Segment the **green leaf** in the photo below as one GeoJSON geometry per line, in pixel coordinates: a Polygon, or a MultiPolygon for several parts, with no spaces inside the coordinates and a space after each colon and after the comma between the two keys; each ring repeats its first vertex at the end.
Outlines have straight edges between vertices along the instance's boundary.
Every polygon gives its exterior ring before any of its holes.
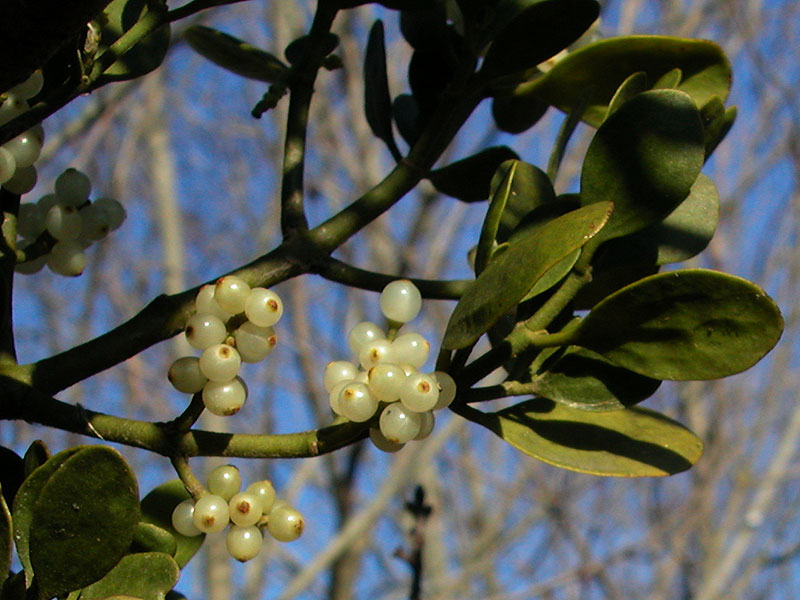
{"type": "Polygon", "coordinates": [[[498,227],[512,189],[512,183],[520,161],[511,160],[500,183],[494,190],[492,194],[486,216],[483,223],[476,250],[474,265],[474,270],[477,276],[484,270],[495,250],[498,227]]]}
{"type": "Polygon", "coordinates": [[[394,139],[392,128],[392,114],[391,103],[386,66],[386,57],[383,21],[376,20],[370,31],[365,55],[364,70],[364,108],[367,121],[374,135],[384,141],[396,159],[401,156],[394,139]]]}
{"type": "Polygon", "coordinates": [[[33,519],[35,504],[39,497],[44,486],[60,466],[68,459],[84,447],[80,446],[67,449],[53,456],[29,475],[21,485],[15,497],[12,510],[13,515],[14,537],[17,553],[25,573],[26,588],[30,586],[34,575],[30,557],[30,530],[33,519]]]}
{"type": "Polygon", "coordinates": [[[721,99],[715,96],[708,101],[701,109],[701,116],[704,128],[705,156],[707,160],[732,127],[737,115],[737,111],[736,107],[730,107],[726,109],[721,99]]]}
{"type": "Polygon", "coordinates": [[[556,285],[568,275],[577,261],[580,255],[580,249],[577,249],[565,257],[550,268],[539,278],[531,289],[526,293],[521,302],[527,301],[547,291],[556,285]]]}
{"type": "MultiPolygon", "coordinates": [[[[2,489],[2,494],[7,506],[12,506],[16,494],[25,477],[24,461],[16,453],[9,449],[4,447],[0,447],[0,486],[2,489]]],[[[0,575],[4,572],[0,570],[0,575]]]]}
{"type": "Polygon", "coordinates": [[[128,465],[117,451],[104,446],[90,446],[80,450],[65,460],[46,482],[35,502],[30,530],[30,558],[38,587],[40,599],[51,598],[85,586],[99,580],[115,566],[130,548],[136,525],[139,521],[139,504],[136,480],[128,465]]]}
{"type": "Polygon", "coordinates": [[[24,462],[25,476],[29,476],[34,470],[46,462],[50,457],[49,451],[45,443],[40,440],[35,440],[27,449],[23,458],[24,462]]]}
{"type": "Polygon", "coordinates": [[[501,131],[516,134],[526,131],[534,125],[543,117],[550,105],[530,95],[526,96],[497,93],[492,100],[492,115],[496,125],[501,131]]]}
{"type": "Polygon", "coordinates": [[[678,88],[691,96],[698,107],[703,106],[714,95],[726,100],[731,86],[731,67],[721,48],[710,41],[661,36],[641,35],[604,39],[576,50],[557,62],[550,70],[518,86],[514,92],[517,97],[532,97],[568,112],[580,102],[589,101],[582,120],[597,128],[606,116],[609,102],[622,82],[632,74],[641,71],[645,72],[649,81],[657,81],[674,69],[680,69],[683,76],[678,88]]]}
{"type": "Polygon", "coordinates": [[[651,396],[657,389],[662,381],[643,376],[613,364],[598,354],[584,348],[570,347],[545,371],[531,378],[535,394],[576,409],[599,411],[618,410],[631,406],[651,396]]]}
{"type": "Polygon", "coordinates": [[[681,68],[674,68],[663,75],[653,84],[652,89],[676,89],[679,87],[680,83],[683,78],[683,74],[681,68]]]}
{"type": "Polygon", "coordinates": [[[167,554],[174,557],[177,551],[177,542],[172,534],[164,529],[151,523],[143,522],[139,522],[136,527],[131,548],[131,551],[136,553],[147,552],[159,552],[167,554]]]}
{"type": "Polygon", "coordinates": [[[419,109],[416,101],[412,95],[408,94],[401,94],[394,98],[392,105],[392,115],[397,127],[399,133],[409,146],[413,146],[419,138],[421,133],[419,122],[419,109]]]}
{"type": "Polygon", "coordinates": [[[620,290],[596,305],[578,326],[574,343],[595,351],[614,363],[646,376],[658,379],[683,380],[699,380],[716,379],[744,371],[754,365],[777,343],[783,328],[783,321],[779,309],[764,291],[753,283],[731,275],[703,269],[691,269],[653,275],[620,290]]]}
{"type": "Polygon", "coordinates": [[[499,319],[516,305],[534,285],[541,276],[562,259],[583,245],[600,231],[609,219],[614,205],[610,203],[598,203],[569,213],[552,221],[534,235],[524,236],[489,264],[477,279],[466,290],[450,318],[442,346],[447,349],[463,348],[473,343],[499,319]]]}
{"type": "MultiPolygon", "coordinates": [[[[98,86],[109,82],[128,80],[142,76],[156,69],[163,61],[169,46],[170,38],[170,25],[166,23],[139,41],[107,69],[98,81],[98,86]]],[[[102,28],[100,41],[98,47],[98,53],[102,53],[126,33],[133,29],[140,21],[158,17],[150,6],[160,5],[160,12],[166,12],[166,6],[162,3],[145,0],[113,0],[105,9],[104,14],[106,21],[102,28]]]]}
{"type": "Polygon", "coordinates": [[[601,201],[613,201],[615,206],[614,214],[594,244],[638,231],[668,215],[686,198],[702,167],[704,158],[703,132],[698,110],[689,96],[682,92],[673,90],[655,90],[640,94],[627,102],[598,129],[586,153],[581,176],[581,203],[586,205],[601,201]]]}
{"type": "Polygon", "coordinates": [[[202,25],[194,25],[185,30],[184,35],[189,46],[199,54],[221,67],[236,74],[247,78],[274,84],[288,72],[288,67],[275,56],[244,41],[221,31],[202,25]]]}
{"type": "Polygon", "coordinates": [[[147,523],[151,523],[172,534],[177,543],[177,550],[175,554],[175,559],[178,565],[182,568],[198,550],[202,544],[205,536],[204,534],[190,537],[178,533],[172,526],[171,515],[176,505],[190,497],[181,481],[176,479],[165,483],[155,488],[144,497],[141,502],[142,520],[147,523]]]}
{"type": "Polygon", "coordinates": [[[629,76],[619,87],[610,101],[606,115],[606,119],[619,109],[624,103],[641,93],[647,91],[647,75],[640,71],[629,76]]]}
{"type": "MultiPolygon", "coordinates": [[[[0,589],[8,574],[11,566],[13,545],[13,528],[12,517],[4,496],[0,493],[0,589]]],[[[3,486],[0,486],[1,491],[3,486]]]]}
{"type": "Polygon", "coordinates": [[[484,59],[480,74],[488,80],[494,79],[532,68],[553,56],[579,38],[596,19],[599,13],[599,4],[594,0],[542,0],[520,11],[495,37],[484,59]]]}
{"type": "MultiPolygon", "coordinates": [[[[526,217],[539,207],[553,203],[556,197],[552,184],[546,173],[534,165],[523,161],[517,161],[511,185],[497,229],[497,241],[503,242],[509,239],[512,233],[526,217]]],[[[490,189],[494,194],[510,167],[512,161],[507,161],[499,166],[491,182],[490,189]]]]}
{"type": "Polygon", "coordinates": [[[444,167],[431,171],[429,178],[432,184],[441,192],[466,202],[473,202],[487,199],[490,194],[490,184],[494,175],[501,163],[518,158],[516,152],[505,146],[496,146],[486,148],[473,155],[452,163],[444,167]]]}
{"type": "MultiPolygon", "coordinates": [[[[297,65],[302,61],[307,51],[307,47],[310,42],[309,36],[305,35],[292,41],[285,49],[284,54],[288,62],[292,65],[297,65]]],[[[333,52],[339,44],[339,39],[336,34],[329,32],[321,43],[323,48],[323,53],[327,55],[333,52]]]]}
{"type": "Polygon", "coordinates": [[[595,475],[625,477],[665,476],[683,471],[691,467],[701,456],[703,446],[701,440],[685,427],[661,414],[638,407],[612,411],[594,412],[574,409],[541,398],[524,402],[495,413],[483,413],[469,407],[459,407],[462,416],[487,428],[525,454],[557,467],[595,475]]]}
{"type": "Polygon", "coordinates": [[[81,600],[101,600],[113,596],[130,596],[144,600],[163,600],[165,596],[177,582],[180,574],[179,567],[170,555],[158,552],[131,554],[123,557],[113,569],[105,575],[102,579],[83,589],[80,596],[81,600]]]}

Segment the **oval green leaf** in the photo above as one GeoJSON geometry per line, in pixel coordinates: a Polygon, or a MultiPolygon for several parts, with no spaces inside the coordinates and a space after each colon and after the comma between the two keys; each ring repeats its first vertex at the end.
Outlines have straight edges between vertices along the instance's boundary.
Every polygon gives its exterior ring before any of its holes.
{"type": "Polygon", "coordinates": [[[512,309],[550,268],[577,249],[586,244],[606,224],[613,209],[613,203],[599,203],[575,210],[552,221],[532,235],[523,236],[489,264],[473,284],[468,287],[451,316],[444,336],[443,347],[447,349],[463,348],[473,343],[506,313],[512,309]]]}
{"type": "Polygon", "coordinates": [[[167,554],[155,552],[131,554],[123,557],[114,568],[98,581],[83,589],[80,596],[81,600],[100,600],[115,596],[120,597],[134,597],[143,600],[163,600],[165,596],[177,582],[180,574],[180,569],[172,557],[167,554]]]}
{"type": "Polygon", "coordinates": [[[646,376],[658,379],[683,380],[711,380],[741,372],[756,364],[777,342],[782,332],[783,322],[779,309],[764,291],[753,283],[731,275],[703,269],[691,269],[653,275],[621,289],[597,304],[578,326],[574,343],[595,351],[614,363],[646,376]]]}
{"type": "Polygon", "coordinates": [[[401,156],[394,139],[392,128],[392,117],[391,102],[386,65],[385,37],[383,24],[381,20],[376,20],[369,33],[364,63],[364,109],[367,122],[375,136],[383,141],[397,160],[401,156]]]}
{"type": "Polygon", "coordinates": [[[632,406],[651,396],[657,389],[662,381],[643,376],[613,364],[598,354],[584,348],[571,347],[541,374],[533,374],[532,384],[535,394],[575,409],[598,411],[617,410],[632,406]]]}
{"type": "Polygon", "coordinates": [[[586,153],[581,176],[581,204],[590,204],[601,201],[613,201],[615,206],[614,214],[593,244],[636,232],[668,215],[685,199],[699,174],[704,162],[703,130],[698,110],[689,96],[682,92],[673,90],[655,90],[640,94],[627,102],[598,129],[586,153]]]}
{"type": "Polygon", "coordinates": [[[288,70],[287,66],[275,56],[244,41],[221,31],[202,25],[195,25],[186,29],[184,35],[187,42],[194,51],[221,67],[238,75],[248,78],[269,83],[273,83],[280,79],[288,70]]]}
{"type": "Polygon", "coordinates": [[[50,457],[49,450],[44,442],[40,440],[35,440],[27,449],[23,458],[26,478],[37,468],[46,462],[50,457]]]}
{"type": "MultiPolygon", "coordinates": [[[[517,161],[514,174],[504,209],[500,216],[500,220],[498,224],[496,238],[501,243],[508,240],[512,233],[526,216],[539,207],[551,203],[557,198],[552,184],[546,173],[534,165],[523,161],[517,161]]],[[[500,165],[493,177],[490,186],[494,195],[510,166],[511,162],[509,161],[500,165]]]]}
{"type": "Polygon", "coordinates": [[[149,552],[159,552],[167,554],[174,557],[177,551],[177,542],[172,534],[164,529],[151,523],[143,522],[139,522],[136,527],[131,548],[131,551],[136,553],[149,552]]]}
{"type": "Polygon", "coordinates": [[[498,227],[512,189],[512,183],[520,161],[511,160],[508,164],[502,179],[492,194],[487,212],[483,222],[475,254],[474,269],[477,277],[484,270],[490,259],[496,253],[495,249],[498,227]]]}
{"type": "Polygon", "coordinates": [[[645,73],[640,71],[629,76],[619,87],[610,101],[606,115],[606,119],[619,109],[624,103],[641,93],[647,91],[647,77],[645,73]]]}
{"type": "Polygon", "coordinates": [[[604,412],[594,412],[573,409],[543,398],[524,402],[495,413],[484,413],[467,406],[458,408],[460,415],[487,428],[513,446],[530,456],[560,468],[602,476],[633,477],[666,476],[687,470],[701,457],[703,446],[702,441],[684,426],[656,412],[638,407],[604,412]]]}
{"type": "Polygon", "coordinates": [[[506,161],[518,158],[517,153],[505,146],[488,147],[475,154],[430,172],[429,178],[432,184],[441,192],[465,202],[473,202],[485,200],[490,196],[490,184],[495,173],[500,165],[506,161]]]}
{"type": "Polygon", "coordinates": [[[488,80],[494,79],[532,68],[553,56],[579,38],[597,18],[599,11],[599,4],[594,0],[542,0],[520,11],[495,37],[484,59],[480,73],[488,80]]]}
{"type": "Polygon", "coordinates": [[[13,506],[14,496],[25,478],[24,460],[11,450],[0,446],[0,487],[2,487],[2,494],[8,507],[13,506]]]}
{"type": "Polygon", "coordinates": [[[550,105],[532,96],[519,96],[512,94],[503,94],[497,93],[492,100],[492,115],[496,125],[501,131],[516,134],[526,131],[538,122],[547,111],[550,105]]]}
{"type": "Polygon", "coordinates": [[[641,71],[645,72],[649,81],[656,81],[677,67],[682,73],[682,80],[677,87],[691,96],[698,107],[703,106],[712,96],[719,96],[723,101],[727,98],[731,84],[731,67],[722,49],[711,41],[662,36],[641,35],[605,39],[588,45],[568,54],[543,75],[537,74],[536,78],[517,87],[513,95],[522,98],[528,96],[555,106],[566,112],[588,99],[588,104],[582,119],[596,128],[603,122],[611,99],[622,82],[632,74],[641,71]]]}
{"type": "MultiPolygon", "coordinates": [[[[169,46],[170,38],[170,23],[166,23],[140,40],[107,69],[98,81],[98,86],[109,82],[128,80],[142,76],[156,69],[163,61],[169,46]]],[[[162,2],[152,2],[148,0],[113,0],[104,11],[105,22],[102,28],[100,41],[98,47],[98,53],[104,52],[115,42],[135,27],[141,20],[162,18],[150,7],[161,4],[159,12],[166,12],[166,5],[162,2]]]]}
{"type": "Polygon", "coordinates": [[[35,503],[30,528],[30,558],[41,599],[50,598],[64,594],[97,581],[112,569],[129,550],[139,518],[139,504],[136,480],[130,468],[118,452],[105,446],[91,446],[80,450],[61,464],[44,485],[35,503]]]}
{"type": "Polygon", "coordinates": [[[185,536],[177,532],[172,526],[171,515],[176,505],[190,497],[181,481],[176,479],[165,483],[155,488],[142,499],[141,504],[142,520],[147,523],[151,523],[170,533],[178,544],[174,557],[177,563],[181,568],[186,565],[191,558],[202,545],[205,535],[201,534],[197,536],[185,536]]]}

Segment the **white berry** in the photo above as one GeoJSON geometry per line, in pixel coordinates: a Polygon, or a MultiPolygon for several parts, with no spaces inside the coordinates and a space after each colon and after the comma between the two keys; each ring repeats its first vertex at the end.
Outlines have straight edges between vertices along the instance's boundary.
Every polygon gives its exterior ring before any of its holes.
{"type": "Polygon", "coordinates": [[[332,361],[326,365],[323,378],[323,383],[326,391],[330,392],[336,384],[342,381],[349,381],[355,379],[357,372],[356,366],[352,363],[347,361],[332,361]]]}
{"type": "Polygon", "coordinates": [[[62,173],[58,177],[55,182],[55,193],[61,202],[74,206],[78,206],[87,201],[91,190],[91,183],[87,175],[73,168],[68,168],[62,173]]]}
{"type": "Polygon", "coordinates": [[[249,320],[240,326],[234,333],[234,337],[236,348],[243,362],[258,363],[269,355],[277,343],[277,338],[272,327],[260,327],[249,320]]]}
{"type": "Polygon", "coordinates": [[[416,317],[420,310],[422,303],[421,294],[415,285],[410,281],[404,279],[391,282],[382,291],[380,297],[380,303],[381,311],[387,319],[401,323],[405,323],[410,321],[416,317]]]}
{"type": "Polygon", "coordinates": [[[257,287],[250,290],[245,302],[243,309],[248,319],[255,324],[262,327],[270,327],[277,323],[280,319],[283,313],[283,304],[281,299],[274,291],[261,287],[257,287]]]}
{"type": "Polygon", "coordinates": [[[239,470],[236,466],[228,464],[219,466],[212,470],[208,477],[207,484],[208,488],[211,493],[221,497],[227,502],[241,489],[242,478],[239,470]]]}
{"type": "Polygon", "coordinates": [[[302,514],[295,509],[287,505],[279,505],[271,510],[268,516],[268,530],[271,536],[280,542],[289,542],[297,539],[302,535],[304,528],[304,520],[302,514]]]}
{"type": "Polygon", "coordinates": [[[215,300],[222,309],[231,314],[237,314],[244,311],[246,301],[250,291],[250,286],[241,278],[233,275],[229,275],[219,279],[216,283],[215,288],[215,300]]]}
{"type": "Polygon", "coordinates": [[[225,344],[219,343],[206,348],[201,355],[199,361],[199,366],[201,371],[209,380],[218,382],[231,380],[237,375],[242,362],[240,356],[234,347],[225,344]]]}
{"type": "Polygon", "coordinates": [[[173,362],[168,372],[168,379],[175,389],[181,392],[193,394],[201,391],[208,381],[208,378],[203,375],[199,367],[199,361],[197,357],[189,356],[179,358],[173,362]]]}
{"type": "Polygon", "coordinates": [[[407,377],[400,395],[400,400],[405,407],[411,410],[419,413],[432,410],[438,401],[439,389],[436,377],[432,374],[426,374],[418,372],[407,377]]]}
{"type": "Polygon", "coordinates": [[[436,404],[433,408],[433,410],[440,410],[450,405],[455,398],[457,391],[457,387],[455,381],[448,373],[441,371],[437,371],[433,373],[436,378],[440,390],[438,399],[436,404]]]}
{"type": "Polygon", "coordinates": [[[348,344],[354,356],[358,356],[363,346],[368,343],[385,338],[385,333],[374,323],[365,321],[357,324],[352,328],[348,334],[348,344]]]}
{"type": "Polygon", "coordinates": [[[267,514],[271,509],[275,501],[276,493],[273,484],[268,480],[262,480],[250,484],[246,489],[247,492],[256,496],[261,500],[263,514],[267,514]]]}
{"type": "Polygon", "coordinates": [[[344,386],[341,390],[338,399],[338,406],[341,414],[351,421],[358,422],[364,422],[370,419],[375,413],[378,407],[378,399],[374,397],[366,384],[356,382],[352,382],[344,386]]]}
{"type": "Polygon", "coordinates": [[[196,503],[193,514],[193,523],[201,532],[208,533],[216,533],[221,531],[229,524],[229,512],[227,500],[215,494],[207,494],[199,499],[196,503]]]}
{"type": "Polygon", "coordinates": [[[263,513],[263,505],[260,497],[255,494],[246,491],[235,494],[229,501],[229,508],[230,518],[233,523],[237,525],[244,526],[255,525],[260,519],[263,513]]]}
{"type": "Polygon", "coordinates": [[[80,275],[86,267],[86,257],[83,250],[77,242],[71,241],[58,241],[52,248],[47,261],[48,267],[55,273],[65,276],[75,277],[80,275]]]}
{"type": "Polygon", "coordinates": [[[215,284],[207,284],[202,286],[197,295],[195,301],[195,305],[197,314],[211,314],[218,317],[224,322],[228,320],[232,315],[220,307],[215,298],[215,284]]]}
{"type": "Polygon", "coordinates": [[[185,330],[186,338],[190,345],[196,349],[203,350],[215,345],[222,344],[225,340],[227,336],[227,330],[224,322],[216,316],[207,313],[194,315],[187,320],[185,330]]]}
{"type": "Polygon", "coordinates": [[[397,452],[404,447],[404,444],[389,441],[381,432],[379,428],[370,428],[369,435],[370,440],[375,447],[384,452],[391,453],[397,452]]]}
{"type": "Polygon", "coordinates": [[[421,423],[421,419],[419,414],[404,407],[401,403],[397,402],[386,406],[382,412],[379,421],[380,430],[386,439],[392,442],[399,443],[404,443],[414,439],[419,434],[421,423]]]}
{"type": "Polygon", "coordinates": [[[219,416],[231,416],[239,412],[245,403],[248,395],[247,388],[240,377],[235,378],[227,381],[210,381],[202,388],[202,399],[205,406],[210,412],[219,416]]]}
{"type": "Polygon", "coordinates": [[[387,402],[393,402],[399,399],[407,377],[404,371],[399,365],[391,363],[381,363],[371,368],[368,373],[370,390],[379,400],[387,402]]]}
{"type": "Polygon", "coordinates": [[[407,333],[398,336],[392,343],[393,358],[397,363],[406,364],[419,368],[426,362],[430,351],[430,344],[424,337],[417,333],[407,333]]]}
{"type": "Polygon", "coordinates": [[[245,526],[233,525],[226,534],[226,546],[231,556],[235,559],[241,562],[245,562],[257,556],[262,546],[263,540],[263,536],[259,528],[254,526],[245,526]]]}
{"type": "Polygon", "coordinates": [[[392,343],[385,339],[379,339],[366,343],[362,346],[358,357],[361,367],[368,370],[376,365],[381,363],[394,362],[394,355],[392,349],[392,343]]]}

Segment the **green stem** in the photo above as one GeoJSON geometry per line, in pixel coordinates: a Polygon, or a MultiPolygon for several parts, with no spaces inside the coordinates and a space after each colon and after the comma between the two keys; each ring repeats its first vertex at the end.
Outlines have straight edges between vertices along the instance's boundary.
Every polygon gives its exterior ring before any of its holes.
{"type": "Polygon", "coordinates": [[[173,22],[193,15],[197,13],[210,8],[238,3],[246,0],[193,0],[185,5],[175,9],[171,10],[167,13],[167,21],[173,22]]]}
{"type": "Polygon", "coordinates": [[[12,310],[14,269],[17,259],[16,253],[17,219],[20,197],[0,187],[0,212],[2,235],[0,239],[0,361],[16,363],[16,355],[13,328],[12,310]]]}
{"type": "Polygon", "coordinates": [[[169,458],[178,476],[191,496],[196,501],[206,492],[205,488],[189,466],[186,456],[177,454],[169,458]]]}

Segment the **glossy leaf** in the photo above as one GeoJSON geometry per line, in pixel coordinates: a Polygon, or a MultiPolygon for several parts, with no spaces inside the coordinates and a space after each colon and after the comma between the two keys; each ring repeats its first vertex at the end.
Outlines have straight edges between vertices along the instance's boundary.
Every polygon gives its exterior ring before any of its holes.
{"type": "Polygon", "coordinates": [[[576,50],[557,62],[549,71],[517,87],[514,94],[520,98],[530,96],[569,112],[573,106],[589,97],[588,107],[582,119],[597,128],[606,116],[609,102],[622,82],[632,74],[641,71],[645,72],[649,81],[657,81],[667,73],[678,67],[683,74],[678,88],[691,96],[699,108],[715,95],[723,100],[727,98],[731,83],[731,67],[721,48],[710,41],[661,36],[641,35],[604,39],[576,50]]]}
{"type": "Polygon", "coordinates": [[[596,412],[573,409],[541,398],[524,402],[495,413],[483,413],[469,407],[461,414],[470,420],[484,426],[524,453],[554,466],[594,475],[628,477],[665,476],[683,471],[691,467],[702,454],[702,442],[697,436],[680,424],[656,412],[637,407],[614,411],[596,412]]]}
{"type": "Polygon", "coordinates": [[[491,180],[501,163],[517,158],[517,153],[505,146],[495,146],[486,148],[475,154],[452,163],[444,167],[431,171],[429,178],[432,184],[441,192],[466,202],[472,202],[485,200],[489,197],[491,180]]]}
{"type": "Polygon", "coordinates": [[[755,364],[777,343],[783,328],[783,321],[778,308],[762,289],[752,283],[738,277],[704,269],[691,269],[654,275],[621,289],[595,306],[577,328],[575,343],[595,351],[614,363],[646,376],[658,379],[683,380],[716,379],[744,371],[755,364]]]}
{"type": "Polygon", "coordinates": [[[400,154],[396,145],[392,129],[392,116],[391,103],[386,66],[386,58],[383,21],[376,20],[370,31],[365,55],[364,70],[364,107],[366,119],[374,135],[384,141],[394,156],[399,158],[400,154]]]}
{"type": "Polygon", "coordinates": [[[588,204],[601,201],[614,201],[615,207],[614,214],[595,243],[633,233],[667,216],[685,199],[698,176],[704,160],[703,132],[698,110],[689,96],[682,92],[673,90],[656,90],[643,93],[628,101],[598,129],[586,153],[581,176],[581,204],[588,204]]]}
{"type": "Polygon", "coordinates": [[[645,73],[640,71],[629,76],[619,87],[610,101],[606,115],[606,119],[619,109],[624,103],[641,93],[647,91],[647,77],[645,73]]]}
{"type": "MultiPolygon", "coordinates": [[[[13,527],[11,513],[3,495],[0,493],[0,588],[2,587],[2,583],[6,578],[11,566],[13,545],[13,527]]],[[[2,486],[0,486],[0,491],[2,491],[2,486]]]]}
{"type": "Polygon", "coordinates": [[[121,596],[130,596],[144,600],[163,600],[165,596],[177,582],[181,571],[173,558],[167,554],[156,552],[144,553],[131,554],[122,558],[117,565],[100,580],[83,589],[80,596],[81,600],[102,600],[114,595],[121,596]]]}
{"type": "Polygon", "coordinates": [[[5,500],[7,506],[12,506],[15,495],[25,477],[24,463],[23,459],[10,449],[0,446],[0,486],[2,489],[2,495],[5,500]]]}
{"type": "Polygon", "coordinates": [[[599,4],[594,0],[542,0],[520,11],[495,37],[485,57],[480,73],[489,80],[526,70],[535,66],[553,56],[579,38],[596,19],[599,13],[599,4]]]}
{"type": "MultiPolygon", "coordinates": [[[[516,165],[514,175],[505,205],[497,227],[497,238],[500,243],[508,240],[511,234],[529,214],[541,206],[552,203],[556,198],[555,192],[552,184],[546,173],[534,165],[523,161],[518,161],[516,165]]],[[[511,165],[510,161],[500,165],[493,177],[490,187],[493,195],[511,165]]]]}
{"type": "Polygon", "coordinates": [[[288,67],[275,56],[244,41],[221,31],[202,25],[195,25],[185,29],[184,36],[190,47],[196,52],[226,70],[247,78],[270,83],[274,83],[287,73],[288,67]]]}
{"type": "Polygon", "coordinates": [[[657,390],[661,381],[643,376],[613,364],[598,354],[584,348],[571,347],[541,374],[533,374],[532,382],[535,394],[573,408],[596,411],[617,410],[631,406],[649,397],[657,390]]]}
{"type": "MultiPolygon", "coordinates": [[[[166,23],[134,45],[106,70],[99,81],[100,85],[113,81],[128,80],[142,76],[152,71],[162,63],[168,49],[170,40],[170,25],[166,23]]],[[[112,0],[103,13],[107,21],[103,24],[98,52],[102,52],[135,26],[142,19],[146,17],[158,2],[153,3],[148,0],[112,0]]],[[[162,10],[167,10],[165,4],[162,10]]]]}
{"type": "Polygon", "coordinates": [[[526,236],[510,246],[508,250],[492,261],[476,280],[466,290],[450,318],[442,346],[447,349],[463,348],[473,343],[499,319],[516,305],[534,285],[541,276],[562,259],[585,244],[606,224],[613,209],[612,203],[598,203],[569,213],[552,221],[534,235],[526,236]]]}
{"type": "Polygon", "coordinates": [[[41,598],[51,598],[85,586],[99,580],[115,566],[129,549],[139,517],[139,506],[136,480],[128,465],[117,451],[104,446],[89,446],[80,450],[65,460],[46,482],[35,502],[30,529],[30,558],[41,598]]]}
{"type": "Polygon", "coordinates": [[[164,529],[151,523],[139,522],[135,528],[131,551],[136,553],[147,552],[159,552],[167,554],[174,557],[177,551],[177,542],[172,534],[164,529]]]}
{"type": "Polygon", "coordinates": [[[30,586],[34,575],[30,557],[30,530],[33,519],[35,505],[45,484],[61,465],[68,459],[84,447],[80,446],[67,449],[53,456],[29,475],[21,485],[15,497],[12,511],[13,515],[14,537],[18,557],[23,567],[25,574],[26,587],[30,586]]]}
{"type": "Polygon", "coordinates": [[[142,499],[141,504],[142,520],[147,523],[151,523],[172,534],[177,544],[175,559],[178,565],[182,568],[202,545],[205,535],[203,534],[191,537],[180,534],[172,527],[171,516],[176,505],[190,497],[188,493],[180,480],[172,480],[156,487],[142,499]]]}

